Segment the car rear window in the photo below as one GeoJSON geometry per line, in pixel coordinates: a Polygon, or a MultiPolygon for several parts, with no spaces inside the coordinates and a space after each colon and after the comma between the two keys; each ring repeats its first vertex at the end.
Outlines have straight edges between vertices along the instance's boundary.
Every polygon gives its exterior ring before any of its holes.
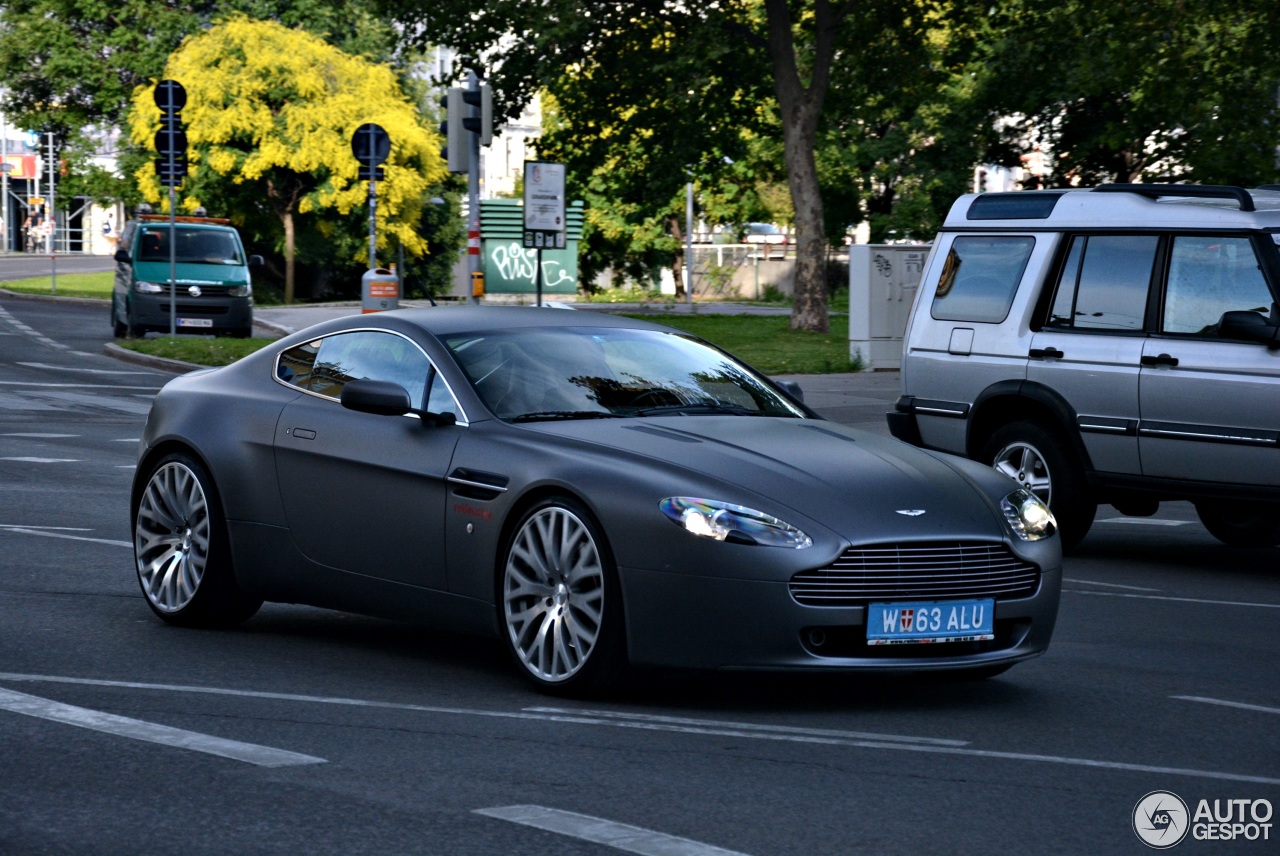
{"type": "Polygon", "coordinates": [[[932,305],[931,314],[935,320],[998,323],[1006,317],[1036,241],[1031,236],[962,236],[954,239],[944,265],[932,305]]]}

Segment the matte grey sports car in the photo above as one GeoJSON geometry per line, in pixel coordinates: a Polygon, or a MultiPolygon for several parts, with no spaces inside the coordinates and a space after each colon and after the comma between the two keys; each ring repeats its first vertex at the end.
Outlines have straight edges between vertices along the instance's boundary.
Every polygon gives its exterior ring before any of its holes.
{"type": "Polygon", "coordinates": [[[309,604],[500,636],[523,675],[544,689],[581,693],[618,680],[628,665],[757,670],[958,670],[973,677],[994,674],[1046,650],[1057,617],[1062,553],[1051,513],[1033,494],[990,468],[828,422],[803,405],[797,389],[779,385],[694,336],[659,325],[565,309],[464,307],[384,312],[329,321],[292,335],[236,363],[175,378],[155,398],[142,441],[131,501],[137,572],[149,606],[164,620],[182,625],[231,626],[250,618],[264,600],[309,604]]]}

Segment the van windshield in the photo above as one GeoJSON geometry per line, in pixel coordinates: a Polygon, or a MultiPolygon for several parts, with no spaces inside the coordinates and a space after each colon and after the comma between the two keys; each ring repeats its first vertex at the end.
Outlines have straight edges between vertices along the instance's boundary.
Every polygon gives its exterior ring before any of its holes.
{"type": "MultiPolygon", "coordinates": [[[[244,265],[244,260],[239,245],[232,233],[220,230],[178,229],[177,233],[176,262],[234,265],[244,265]]],[[[167,228],[148,227],[139,234],[139,247],[136,258],[140,261],[169,261],[171,230],[167,228]]]]}

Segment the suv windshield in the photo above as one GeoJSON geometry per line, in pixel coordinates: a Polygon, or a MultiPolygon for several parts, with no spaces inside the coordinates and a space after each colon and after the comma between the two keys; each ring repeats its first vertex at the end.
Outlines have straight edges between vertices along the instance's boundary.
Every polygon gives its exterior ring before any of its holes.
{"type": "MultiPolygon", "coordinates": [[[[244,261],[234,236],[230,231],[180,228],[177,232],[176,262],[236,265],[243,265],[244,261]]],[[[138,238],[139,246],[137,257],[138,261],[169,261],[171,229],[164,227],[159,228],[152,226],[143,229],[138,238]]]]}

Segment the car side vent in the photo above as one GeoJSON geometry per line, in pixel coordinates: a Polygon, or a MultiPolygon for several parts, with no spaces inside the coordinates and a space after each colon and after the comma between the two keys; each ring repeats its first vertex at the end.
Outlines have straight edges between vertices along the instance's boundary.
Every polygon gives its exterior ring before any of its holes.
{"type": "Polygon", "coordinates": [[[1003,543],[969,542],[933,542],[858,546],[849,548],[828,567],[798,573],[790,579],[790,593],[799,604],[811,606],[855,606],[890,600],[918,600],[940,598],[993,598],[997,600],[1030,597],[1040,585],[1040,567],[1019,558],[1003,543]]]}
{"type": "Polygon", "coordinates": [[[452,486],[454,495],[464,498],[485,501],[494,499],[507,490],[509,480],[506,476],[463,468],[457,468],[449,474],[448,481],[452,486]]]}

